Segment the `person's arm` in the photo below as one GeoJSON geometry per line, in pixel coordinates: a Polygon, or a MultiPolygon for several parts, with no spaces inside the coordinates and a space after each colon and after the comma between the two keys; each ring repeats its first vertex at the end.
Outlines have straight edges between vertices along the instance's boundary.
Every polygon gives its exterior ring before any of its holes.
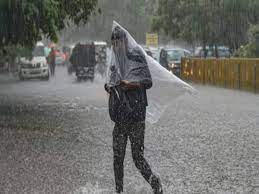
{"type": "Polygon", "coordinates": [[[122,80],[121,82],[121,86],[125,89],[129,90],[140,89],[140,88],[149,89],[152,87],[152,80],[150,83],[150,81],[142,83],[131,83],[125,80],[122,80]]]}
{"type": "Polygon", "coordinates": [[[121,87],[127,90],[132,90],[141,88],[141,84],[139,83],[130,83],[129,81],[125,80],[121,80],[120,85],[121,87]]]}

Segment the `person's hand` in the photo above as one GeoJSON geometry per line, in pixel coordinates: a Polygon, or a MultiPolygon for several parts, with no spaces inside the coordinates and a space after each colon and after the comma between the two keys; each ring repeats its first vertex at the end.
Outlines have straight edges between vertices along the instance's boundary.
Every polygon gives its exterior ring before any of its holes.
{"type": "Polygon", "coordinates": [[[137,89],[141,87],[142,86],[138,83],[132,83],[126,80],[121,80],[121,86],[126,89],[137,89]]]}
{"type": "Polygon", "coordinates": [[[121,85],[129,85],[131,83],[129,81],[125,80],[121,80],[121,85]]]}
{"type": "Polygon", "coordinates": [[[107,84],[105,84],[104,87],[107,93],[108,94],[112,93],[111,92],[110,86],[109,88],[107,84]]]}

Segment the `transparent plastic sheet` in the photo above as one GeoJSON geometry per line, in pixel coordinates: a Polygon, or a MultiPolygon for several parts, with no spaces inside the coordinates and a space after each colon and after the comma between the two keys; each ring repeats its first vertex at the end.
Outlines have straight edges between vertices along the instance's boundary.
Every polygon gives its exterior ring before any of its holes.
{"type": "MultiPolygon", "coordinates": [[[[112,45],[111,52],[109,61],[108,65],[107,78],[106,82],[110,87],[114,86],[119,85],[121,80],[125,80],[131,82],[146,83],[144,82],[151,79],[153,84],[151,89],[147,90],[148,105],[147,110],[147,121],[152,124],[156,123],[159,120],[166,109],[168,107],[172,104],[175,99],[187,93],[192,94],[197,94],[196,90],[191,86],[180,79],[171,73],[163,67],[155,60],[151,57],[147,55],[143,48],[136,42],[126,29],[125,29],[116,22],[113,22],[112,32],[118,31],[125,35],[122,42],[118,43],[125,45],[125,49],[114,49],[112,45]],[[138,60],[131,60],[132,56],[138,60]]],[[[121,34],[119,32],[119,37],[121,34]]]]}

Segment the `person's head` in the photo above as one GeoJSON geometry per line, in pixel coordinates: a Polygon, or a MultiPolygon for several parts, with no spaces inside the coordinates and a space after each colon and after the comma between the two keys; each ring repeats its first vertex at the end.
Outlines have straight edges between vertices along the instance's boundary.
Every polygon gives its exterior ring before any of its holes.
{"type": "Polygon", "coordinates": [[[117,27],[115,27],[112,33],[111,40],[112,45],[115,53],[116,52],[117,52],[122,49],[125,50],[126,50],[127,44],[127,39],[126,34],[121,28],[117,27]]]}

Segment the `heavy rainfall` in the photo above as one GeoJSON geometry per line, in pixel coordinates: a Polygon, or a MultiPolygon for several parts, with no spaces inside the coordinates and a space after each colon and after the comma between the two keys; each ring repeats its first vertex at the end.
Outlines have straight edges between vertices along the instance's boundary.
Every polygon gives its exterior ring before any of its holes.
{"type": "Polygon", "coordinates": [[[48,193],[101,194],[125,193],[130,194],[186,194],[228,194],[232,193],[253,194],[259,193],[259,63],[259,0],[253,0],[79,0],[75,1],[59,0],[0,0],[0,194],[44,194],[48,193]]]}

